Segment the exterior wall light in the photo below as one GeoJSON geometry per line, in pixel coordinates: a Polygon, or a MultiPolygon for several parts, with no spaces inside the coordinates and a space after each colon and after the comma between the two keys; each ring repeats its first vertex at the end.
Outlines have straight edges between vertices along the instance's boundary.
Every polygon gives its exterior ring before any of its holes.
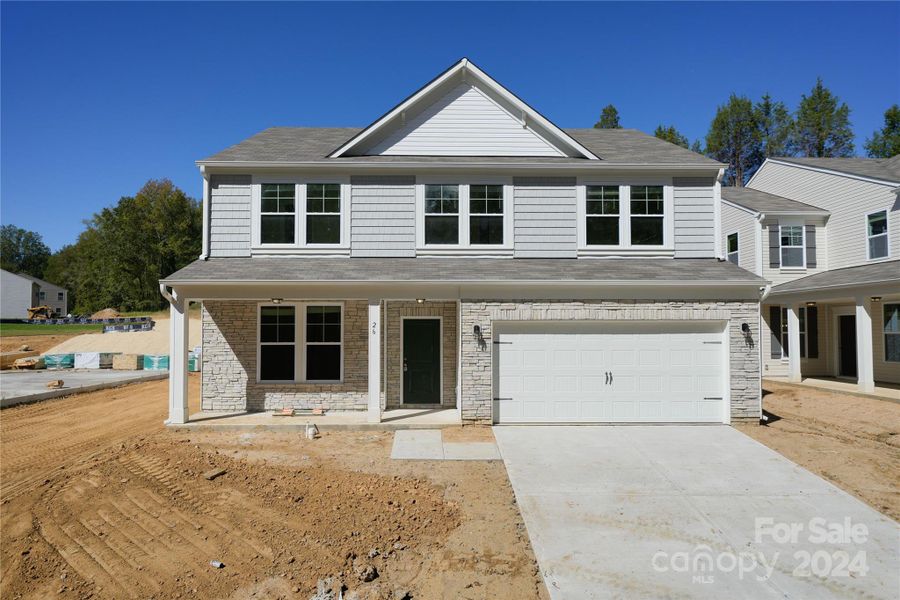
{"type": "Polygon", "coordinates": [[[475,336],[480,337],[481,337],[481,330],[480,326],[476,324],[475,326],[474,324],[473,332],[475,336]]]}
{"type": "Polygon", "coordinates": [[[283,298],[271,298],[271,303],[277,305],[282,303],[283,302],[283,298]]]}
{"type": "Polygon", "coordinates": [[[420,304],[424,304],[425,300],[424,298],[417,298],[416,301],[416,303],[420,304]]]}
{"type": "Polygon", "coordinates": [[[814,307],[816,306],[816,302],[812,301],[808,302],[806,304],[807,307],[814,307]]]}
{"type": "Polygon", "coordinates": [[[873,302],[880,302],[882,299],[882,297],[880,296],[873,296],[869,299],[873,302]]]}

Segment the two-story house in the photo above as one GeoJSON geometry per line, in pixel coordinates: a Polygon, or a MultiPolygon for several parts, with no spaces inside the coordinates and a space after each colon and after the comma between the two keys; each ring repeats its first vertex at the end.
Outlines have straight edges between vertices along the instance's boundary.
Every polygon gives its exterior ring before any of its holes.
{"type": "Polygon", "coordinates": [[[203,178],[203,256],[161,282],[161,290],[171,303],[170,423],[186,422],[186,302],[202,301],[202,406],[204,410],[262,411],[287,407],[364,411],[376,423],[391,408],[416,407],[455,409],[460,419],[504,423],[629,422],[726,422],[760,416],[759,301],[765,280],[723,259],[720,241],[720,182],[723,164],[634,130],[561,129],[464,58],[363,129],[274,127],[198,162],[203,178]]]}
{"type": "Polygon", "coordinates": [[[900,383],[900,174],[900,155],[889,159],[837,158],[769,158],[744,188],[722,189],[722,239],[728,259],[772,282],[761,308],[763,376],[787,377],[794,382],[809,376],[839,377],[857,381],[860,391],[872,391],[876,382],[900,383]]]}

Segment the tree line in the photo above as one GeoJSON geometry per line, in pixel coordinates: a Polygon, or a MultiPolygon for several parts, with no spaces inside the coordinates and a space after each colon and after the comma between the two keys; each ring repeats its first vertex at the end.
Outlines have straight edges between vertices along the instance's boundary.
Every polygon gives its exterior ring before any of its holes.
{"type": "Polygon", "coordinates": [[[14,273],[25,273],[64,287],[69,291],[69,311],[86,314],[109,306],[124,311],[152,311],[165,307],[165,301],[159,292],[158,281],[196,259],[201,252],[202,222],[200,201],[188,196],[170,181],[165,179],[148,181],[134,196],[123,197],[113,206],[105,208],[84,223],[86,227],[75,242],[52,254],[39,234],[6,224],[0,231],[0,267],[14,273]]]}
{"type": "MultiPolygon", "coordinates": [[[[743,186],[768,157],[780,156],[829,157],[849,157],[855,154],[849,107],[828,89],[819,78],[809,94],[802,95],[795,111],[790,111],[785,103],[765,94],[755,102],[746,96],[731,94],[727,102],[718,106],[704,140],[696,140],[692,143],[673,125],[659,125],[653,133],[656,137],[691,150],[727,164],[724,184],[743,186]]],[[[864,144],[867,155],[873,158],[887,158],[900,154],[900,107],[896,104],[885,110],[883,127],[871,135],[864,144]]],[[[619,113],[614,105],[610,104],[603,108],[595,128],[621,128],[619,113]]]]}

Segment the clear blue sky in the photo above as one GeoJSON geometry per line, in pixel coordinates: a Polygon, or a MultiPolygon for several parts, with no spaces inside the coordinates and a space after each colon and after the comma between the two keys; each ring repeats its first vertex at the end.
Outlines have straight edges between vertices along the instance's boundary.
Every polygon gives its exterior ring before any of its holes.
{"type": "Polygon", "coordinates": [[[673,124],[692,140],[704,136],[716,108],[733,91],[756,99],[766,90],[792,108],[818,77],[850,106],[859,154],[865,138],[881,125],[884,109],[900,100],[900,3],[768,3],[638,4],[582,3],[337,4],[0,3],[2,27],[0,220],[40,232],[53,250],[74,240],[91,214],[138,190],[147,179],[168,177],[195,198],[203,188],[194,162],[272,125],[364,126],[462,56],[466,56],[561,127],[590,127],[608,102],[619,107],[623,125],[650,132],[660,123],[673,124]]]}

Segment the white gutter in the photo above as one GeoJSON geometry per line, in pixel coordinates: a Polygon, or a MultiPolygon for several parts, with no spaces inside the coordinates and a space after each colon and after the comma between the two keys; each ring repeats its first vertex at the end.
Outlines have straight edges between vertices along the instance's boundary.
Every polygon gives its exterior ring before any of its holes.
{"type": "Polygon", "coordinates": [[[714,227],[714,250],[716,258],[724,261],[725,257],[723,250],[722,229],[722,210],[721,206],[722,200],[721,194],[722,180],[724,178],[725,168],[720,168],[714,184],[714,216],[715,220],[714,227]]]}
{"type": "Polygon", "coordinates": [[[332,159],[328,161],[287,161],[278,163],[255,161],[195,161],[196,165],[201,168],[208,167],[244,169],[249,168],[286,169],[301,168],[328,169],[348,167],[370,169],[428,169],[517,168],[533,170],[609,170],[626,169],[663,171],[668,170],[682,171],[683,170],[698,171],[721,168],[721,163],[703,165],[687,164],[614,163],[606,161],[585,161],[581,164],[528,162],[468,162],[464,163],[446,162],[385,162],[355,161],[351,159],[332,159]]]}
{"type": "Polygon", "coordinates": [[[169,289],[169,286],[164,283],[160,282],[159,287],[160,292],[163,297],[171,304],[176,304],[177,300],[173,294],[169,289]]]}

